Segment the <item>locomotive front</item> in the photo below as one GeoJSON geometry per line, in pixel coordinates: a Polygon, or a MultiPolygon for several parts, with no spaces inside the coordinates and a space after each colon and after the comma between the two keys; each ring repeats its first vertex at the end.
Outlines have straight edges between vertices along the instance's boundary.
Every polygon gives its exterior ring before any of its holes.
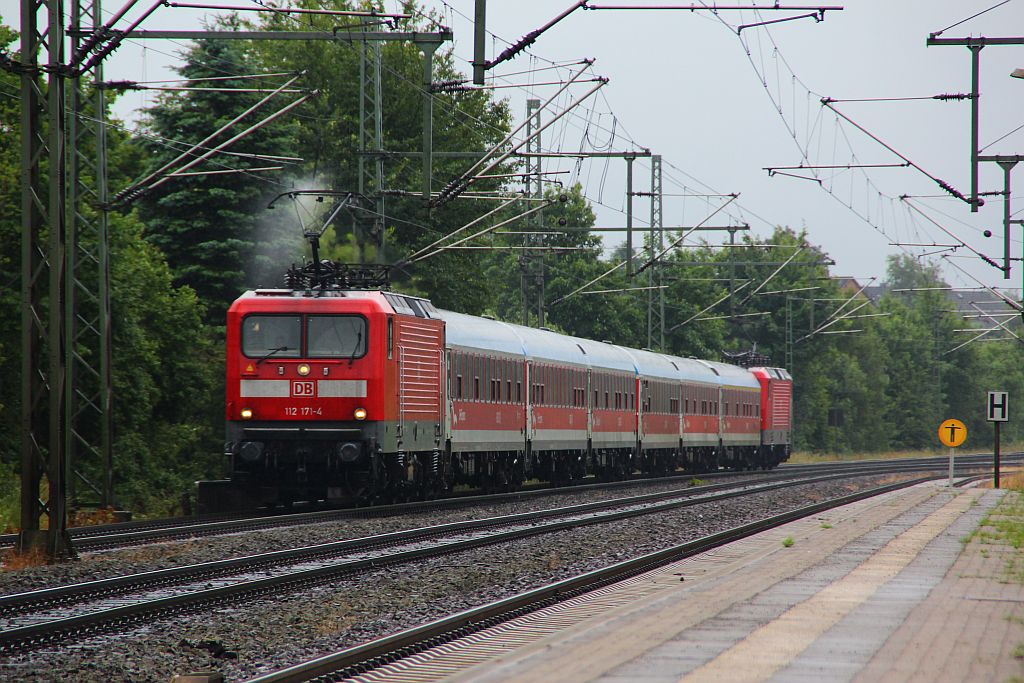
{"type": "Polygon", "coordinates": [[[269,504],[306,500],[344,500],[365,498],[374,485],[373,454],[382,440],[381,427],[393,415],[387,415],[385,362],[390,310],[380,292],[334,291],[311,296],[308,291],[258,290],[245,293],[229,309],[227,319],[226,454],[230,460],[232,484],[252,503],[269,504]]]}

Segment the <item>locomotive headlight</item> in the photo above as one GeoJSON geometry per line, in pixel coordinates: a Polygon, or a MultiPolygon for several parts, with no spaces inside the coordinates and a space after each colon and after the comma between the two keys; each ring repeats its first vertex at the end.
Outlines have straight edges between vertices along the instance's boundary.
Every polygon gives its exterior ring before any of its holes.
{"type": "Polygon", "coordinates": [[[252,410],[248,408],[243,408],[240,413],[240,417],[244,420],[248,420],[252,418],[253,414],[252,410]]]}
{"type": "Polygon", "coordinates": [[[366,419],[367,413],[365,408],[360,407],[355,409],[353,415],[356,420],[361,421],[366,419]]]}
{"type": "Polygon", "coordinates": [[[298,366],[297,371],[300,376],[308,376],[311,370],[310,365],[306,363],[303,363],[298,366]]]}

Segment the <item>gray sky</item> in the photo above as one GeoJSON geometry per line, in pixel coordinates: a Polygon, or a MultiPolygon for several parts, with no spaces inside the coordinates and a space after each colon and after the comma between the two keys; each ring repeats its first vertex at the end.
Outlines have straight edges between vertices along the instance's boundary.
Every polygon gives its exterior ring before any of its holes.
{"type": "MultiPolygon", "coordinates": [[[[954,243],[931,219],[974,248],[1002,262],[1002,199],[993,196],[977,215],[918,171],[906,168],[818,171],[822,183],[767,174],[762,167],[804,164],[890,164],[902,160],[820,105],[820,99],[915,97],[970,91],[970,53],[966,47],[925,47],[927,36],[997,4],[999,0],[913,0],[909,1],[853,0],[841,11],[829,11],[821,24],[809,19],[744,30],[739,38],[734,26],[759,20],[753,12],[578,11],[538,39],[528,52],[492,71],[498,83],[537,83],[566,77],[567,68],[510,76],[525,70],[594,57],[593,74],[609,77],[609,85],[543,134],[545,150],[647,147],[664,158],[666,194],[740,193],[740,199],[709,222],[746,222],[761,236],[777,225],[808,229],[810,239],[837,260],[833,273],[866,279],[884,274],[885,256],[901,251],[890,242],[954,243]],[[901,202],[900,195],[926,195],[901,202]]],[[[966,193],[969,189],[970,103],[928,101],[837,103],[839,110],[929,173],[966,193]]],[[[1024,67],[1024,47],[990,46],[981,51],[981,144],[984,154],[1024,154],[1024,129],[992,143],[1023,124],[1024,81],[1008,77],[1013,68],[1024,67]]],[[[602,226],[625,225],[625,161],[545,162],[545,170],[569,170],[594,203],[602,226]]],[[[489,59],[528,31],[541,26],[570,5],[569,0],[490,0],[488,9],[489,59]]],[[[126,45],[107,61],[107,79],[167,79],[181,44],[151,41],[126,45]]],[[[944,37],[1024,35],[1024,2],[1015,0],[943,33],[944,37]]],[[[468,72],[472,51],[473,0],[426,1],[455,32],[454,48],[461,67],[468,72]]],[[[694,225],[721,204],[718,198],[665,196],[665,226],[694,225]]],[[[989,285],[1020,289],[1024,269],[1017,261],[1010,281],[962,247],[952,254],[955,263],[989,285]]],[[[162,8],[145,23],[145,28],[201,28],[202,11],[162,8]]],[[[528,97],[547,99],[556,87],[539,86],[498,90],[521,121],[528,97]]],[[[130,121],[135,110],[150,101],[148,95],[131,93],[118,100],[117,115],[130,121]]],[[[1002,190],[1002,170],[988,162],[981,167],[981,190],[1002,190]]],[[[650,166],[640,158],[634,165],[635,190],[648,190],[650,166]]],[[[18,1],[0,0],[0,12],[7,23],[17,24],[18,1]]],[[[1024,165],[1020,165],[1013,201],[1024,216],[1024,165]]],[[[647,198],[634,199],[636,225],[646,224],[650,210],[647,198]]],[[[945,277],[957,285],[977,284],[944,263],[945,277]]],[[[1021,257],[1021,227],[1014,236],[1014,257],[1021,257]]],[[[555,115],[569,101],[562,97],[544,118],[555,115]]],[[[907,248],[916,254],[941,248],[907,248]]],[[[717,232],[707,236],[714,243],[723,241],[717,232]]],[[[761,20],[784,16],[766,11],[761,20]]],[[[572,91],[582,95],[589,83],[572,91]]],[[[621,238],[606,236],[607,245],[621,238]]]]}

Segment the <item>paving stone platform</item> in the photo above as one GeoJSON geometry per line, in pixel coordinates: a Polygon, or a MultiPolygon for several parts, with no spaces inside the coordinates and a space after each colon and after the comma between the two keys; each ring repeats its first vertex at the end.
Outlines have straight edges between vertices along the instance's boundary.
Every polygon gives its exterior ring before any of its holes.
{"type": "Polygon", "coordinates": [[[630,683],[730,681],[988,681],[1024,683],[1024,641],[1024,553],[977,534],[965,545],[965,540],[1001,500],[1005,492],[981,489],[951,490],[939,484],[925,484],[805,519],[659,570],[631,583],[629,600],[601,598],[608,606],[582,604],[577,619],[569,608],[558,616],[564,627],[530,638],[525,626],[516,644],[495,659],[453,673],[449,681],[536,681],[630,683]]]}

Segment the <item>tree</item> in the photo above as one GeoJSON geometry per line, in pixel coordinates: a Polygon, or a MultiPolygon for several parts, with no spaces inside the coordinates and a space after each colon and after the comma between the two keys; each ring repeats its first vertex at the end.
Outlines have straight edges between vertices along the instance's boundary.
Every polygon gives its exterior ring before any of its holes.
{"type": "MultiPolygon", "coordinates": [[[[15,321],[20,321],[20,247],[21,237],[20,179],[19,78],[13,74],[0,69],[0,319],[9,322],[0,327],[0,365],[5,381],[0,382],[0,433],[16,435],[20,428],[20,327],[15,321]]],[[[15,438],[0,439],[0,464],[12,465],[18,462],[18,443],[15,438]]],[[[4,50],[17,39],[17,33],[0,22],[0,50],[4,50]]]]}

